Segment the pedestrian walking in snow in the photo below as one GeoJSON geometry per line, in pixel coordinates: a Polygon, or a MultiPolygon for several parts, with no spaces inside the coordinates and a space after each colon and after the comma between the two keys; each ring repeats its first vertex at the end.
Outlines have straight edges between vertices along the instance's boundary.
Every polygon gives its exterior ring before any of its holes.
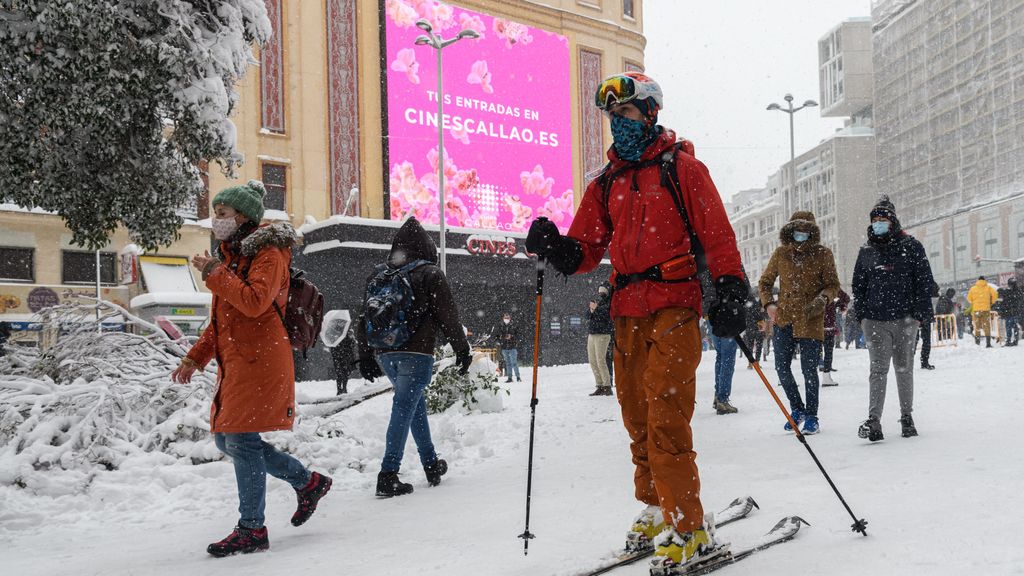
{"type": "Polygon", "coordinates": [[[933,281],[931,268],[924,249],[920,242],[902,230],[891,201],[884,195],[871,211],[867,243],[860,248],[852,281],[857,315],[868,343],[870,362],[870,385],[868,419],[863,422],[857,432],[860,437],[875,441],[883,439],[881,421],[890,364],[894,367],[900,404],[902,435],[908,437],[918,435],[913,420],[914,351],[919,327],[933,316],[931,300],[933,281]]]}
{"type": "Polygon", "coordinates": [[[588,303],[586,314],[588,325],[588,337],[587,344],[588,360],[595,378],[596,388],[590,396],[612,396],[612,382],[606,359],[612,331],[612,323],[610,315],[611,300],[608,288],[602,285],[598,289],[598,295],[588,303]]]}
{"type": "Polygon", "coordinates": [[[337,395],[347,394],[347,385],[350,373],[353,367],[356,363],[356,352],[355,348],[356,344],[352,329],[348,330],[346,334],[335,346],[330,348],[331,357],[335,373],[337,395]]]}
{"type": "MultiPolygon", "coordinates": [[[[793,214],[789,222],[780,229],[780,245],[773,253],[759,281],[759,289],[762,303],[777,305],[774,333],[775,365],[780,381],[789,401],[793,421],[803,425],[801,432],[806,435],[819,432],[818,406],[819,382],[817,370],[824,338],[824,320],[826,305],[837,296],[840,286],[831,250],[820,244],[820,231],[812,212],[798,211],[793,214]],[[798,350],[804,379],[806,400],[801,395],[790,364],[798,350]],[[772,290],[777,279],[779,283],[778,302],[772,300],[772,290]]],[[[788,421],[783,428],[793,430],[788,421]]]]}
{"type": "Polygon", "coordinates": [[[968,292],[967,297],[971,310],[971,316],[973,324],[973,329],[976,345],[980,345],[981,332],[985,332],[986,348],[991,348],[991,312],[999,297],[997,290],[987,282],[984,276],[980,276],[975,284],[968,292]]]}
{"type": "Polygon", "coordinates": [[[1004,317],[1006,328],[1006,335],[1005,346],[1017,346],[1020,334],[1020,329],[1019,324],[1024,318],[1024,288],[1020,287],[1015,277],[1010,277],[1007,282],[1007,287],[998,290],[1000,298],[1003,302],[1004,317]]]}
{"type": "MultiPolygon", "coordinates": [[[[751,295],[748,297],[746,312],[746,325],[743,337],[755,360],[760,361],[762,355],[764,351],[765,334],[764,329],[767,315],[762,307],[755,291],[751,291],[751,295]]],[[[747,369],[753,369],[753,365],[748,362],[747,369]]]]}
{"type": "Polygon", "coordinates": [[[270,542],[265,524],[266,474],[288,482],[296,491],[298,506],[290,521],[295,527],[305,523],[314,512],[320,499],[330,490],[332,480],[328,476],[308,470],[302,463],[261,439],[260,432],[291,430],[295,416],[293,352],[281,313],[288,301],[291,255],[297,237],[289,223],[262,225],[264,188],[258,180],[228,188],[214,196],[213,234],[220,241],[217,255],[196,255],[191,260],[212,294],[211,323],[171,375],[172,381],[189,383],[194,372],[216,358],[218,366],[218,387],[211,406],[210,427],[217,448],[233,460],[238,492],[240,517],[234,530],[227,538],[208,546],[207,552],[216,557],[267,550],[270,542]]]}
{"type": "MultiPolygon", "coordinates": [[[[957,307],[953,299],[956,293],[953,288],[948,288],[938,299],[935,305],[935,316],[941,316],[956,315],[956,311],[957,307]]],[[[939,324],[939,340],[945,340],[953,339],[952,326],[948,323],[944,322],[939,324]]],[[[959,331],[959,319],[954,317],[954,323],[958,326],[957,331],[959,331]]]]}
{"type": "Polygon", "coordinates": [[[6,356],[6,351],[5,346],[11,335],[10,326],[8,322],[4,321],[0,321],[0,357],[6,356]]]}
{"type": "Polygon", "coordinates": [[[850,296],[840,289],[836,298],[829,301],[826,307],[824,321],[825,337],[823,343],[823,357],[821,371],[826,375],[822,377],[822,386],[836,386],[837,384],[832,378],[830,373],[834,371],[833,364],[833,356],[837,341],[841,336],[840,322],[838,320],[846,309],[850,301],[850,296]]]}
{"type": "MultiPolygon", "coordinates": [[[[921,344],[920,365],[922,369],[930,370],[934,370],[935,366],[930,364],[931,340],[931,329],[935,317],[931,316],[923,321],[918,331],[921,344]]],[[[939,297],[939,287],[937,283],[933,282],[930,291],[930,296],[934,298],[939,297]]]]}
{"type": "Polygon", "coordinates": [[[399,472],[408,436],[411,430],[429,486],[437,486],[447,471],[447,462],[436,455],[429,428],[425,390],[432,378],[436,338],[441,331],[454,350],[461,373],[467,373],[471,360],[470,349],[447,278],[439,266],[436,246],[417,219],[411,217],[398,229],[386,262],[378,267],[368,280],[367,296],[357,329],[360,374],[369,382],[386,374],[394,387],[391,415],[387,431],[385,452],[376,484],[376,496],[383,498],[413,493],[413,486],[399,480],[399,472]]]}
{"type": "Polygon", "coordinates": [[[513,322],[510,312],[505,312],[503,316],[497,332],[501,352],[504,362],[504,367],[506,378],[506,383],[512,383],[513,372],[517,381],[521,382],[518,361],[519,329],[517,324],[513,322]]]}
{"type": "Polygon", "coordinates": [[[608,154],[610,162],[601,175],[588,185],[568,233],[563,237],[555,224],[542,217],[532,223],[526,247],[563,274],[586,273],[598,265],[607,250],[616,276],[611,308],[616,338],[615,383],[635,465],[635,496],[648,507],[637,517],[626,541],[629,549],[655,548],[651,568],[671,575],[723,551],[705,523],[690,421],[694,412],[697,367],[701,356],[701,289],[696,256],[703,251],[718,296],[709,312],[713,333],[720,338],[732,338],[743,332],[747,289],[732,227],[706,167],[694,157],[692,144],[656,123],[662,100],[661,88],[646,75],[632,72],[608,77],[598,88],[595,104],[609,116],[614,143],[608,154]]]}

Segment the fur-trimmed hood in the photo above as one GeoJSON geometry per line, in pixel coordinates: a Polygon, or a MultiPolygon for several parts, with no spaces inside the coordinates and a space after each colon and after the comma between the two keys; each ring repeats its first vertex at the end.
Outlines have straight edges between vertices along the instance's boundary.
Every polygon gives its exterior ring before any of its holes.
{"type": "Polygon", "coordinates": [[[809,211],[797,211],[791,216],[790,221],[781,228],[779,234],[781,245],[797,245],[808,246],[820,244],[820,229],[816,223],[814,214],[809,211]],[[800,231],[809,233],[810,237],[806,242],[798,243],[793,239],[793,232],[800,231]]]}
{"type": "Polygon", "coordinates": [[[291,248],[297,243],[298,236],[291,224],[286,222],[279,222],[260,226],[241,241],[241,255],[247,258],[253,257],[266,247],[291,248]]]}

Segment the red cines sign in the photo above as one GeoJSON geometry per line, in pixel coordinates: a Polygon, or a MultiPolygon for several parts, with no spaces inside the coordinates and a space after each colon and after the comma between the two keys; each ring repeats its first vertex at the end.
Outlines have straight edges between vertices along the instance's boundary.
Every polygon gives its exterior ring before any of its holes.
{"type": "Polygon", "coordinates": [[[475,255],[485,255],[511,257],[515,255],[518,250],[515,238],[500,236],[476,235],[470,235],[466,241],[466,248],[469,253],[475,255]]]}

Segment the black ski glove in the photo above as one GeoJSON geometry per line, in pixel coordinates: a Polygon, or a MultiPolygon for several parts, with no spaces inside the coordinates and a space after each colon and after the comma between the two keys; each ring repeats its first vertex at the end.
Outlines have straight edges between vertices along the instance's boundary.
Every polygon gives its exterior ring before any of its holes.
{"type": "Polygon", "coordinates": [[[467,374],[472,361],[472,356],[470,350],[459,351],[456,355],[456,363],[459,368],[459,374],[463,375],[467,374]]]}
{"type": "Polygon", "coordinates": [[[539,217],[532,222],[526,241],[526,248],[528,252],[535,254],[541,259],[546,259],[559,272],[567,276],[576,273],[583,258],[582,249],[578,241],[561,235],[556,225],[545,217],[539,217]]]}
{"type": "Polygon", "coordinates": [[[376,361],[371,355],[367,357],[361,357],[358,363],[360,373],[365,380],[369,382],[373,382],[375,378],[384,377],[384,373],[376,361]]]}
{"type": "Polygon", "coordinates": [[[715,281],[716,299],[709,309],[708,318],[711,325],[713,334],[717,337],[730,339],[741,334],[746,326],[746,316],[745,303],[748,293],[746,283],[740,278],[733,276],[722,276],[715,281]]]}

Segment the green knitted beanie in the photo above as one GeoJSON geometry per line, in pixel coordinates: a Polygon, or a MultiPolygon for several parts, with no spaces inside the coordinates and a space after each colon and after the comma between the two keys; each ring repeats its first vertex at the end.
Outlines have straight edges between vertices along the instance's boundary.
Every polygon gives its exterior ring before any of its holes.
{"type": "Polygon", "coordinates": [[[230,187],[217,194],[212,203],[214,207],[220,204],[230,206],[257,224],[262,221],[264,213],[263,198],[266,193],[263,182],[257,180],[249,180],[247,184],[230,187]]]}

